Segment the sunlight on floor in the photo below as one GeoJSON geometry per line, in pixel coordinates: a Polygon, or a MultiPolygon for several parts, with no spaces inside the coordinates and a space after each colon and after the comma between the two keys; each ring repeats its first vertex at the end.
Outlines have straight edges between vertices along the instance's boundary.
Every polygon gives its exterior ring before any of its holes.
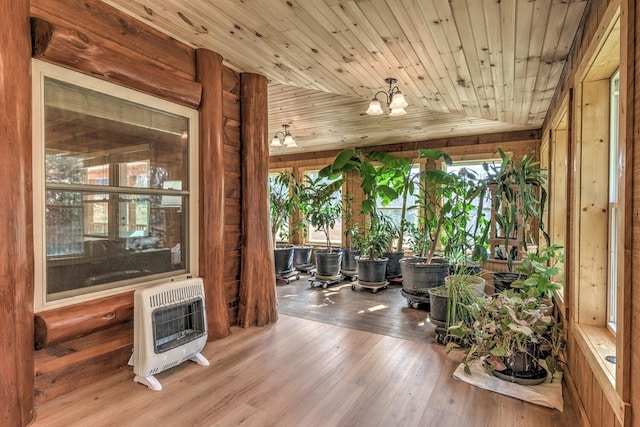
{"type": "MultiPolygon", "coordinates": [[[[376,305],[378,306],[374,306],[367,309],[368,312],[372,312],[382,310],[388,308],[388,306],[384,305],[376,305]]],[[[366,310],[362,310],[357,313],[359,314],[364,314],[366,310]]]]}

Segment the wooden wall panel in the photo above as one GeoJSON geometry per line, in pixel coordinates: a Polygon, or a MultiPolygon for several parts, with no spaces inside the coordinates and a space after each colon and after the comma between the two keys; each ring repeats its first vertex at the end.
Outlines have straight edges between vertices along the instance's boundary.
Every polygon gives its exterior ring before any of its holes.
{"type": "Polygon", "coordinates": [[[612,408],[597,381],[579,345],[571,339],[568,344],[568,363],[570,367],[571,377],[579,396],[576,396],[579,400],[578,404],[587,417],[591,426],[612,427],[620,425],[612,408]]]}
{"type": "Polygon", "coordinates": [[[640,64],[640,7],[632,0],[623,0],[623,10],[629,17],[630,24],[626,27],[623,20],[622,28],[633,46],[623,49],[623,59],[629,70],[629,79],[624,87],[630,100],[630,116],[635,119],[631,121],[630,129],[625,130],[626,138],[627,156],[632,159],[631,171],[627,175],[627,186],[632,208],[631,214],[626,218],[625,227],[631,230],[631,241],[625,249],[625,253],[629,254],[627,268],[629,272],[626,276],[631,284],[629,293],[625,293],[624,303],[629,306],[629,331],[627,335],[630,342],[626,350],[630,367],[628,379],[629,399],[631,405],[629,425],[640,425],[640,383],[638,371],[640,364],[640,322],[640,273],[638,269],[640,262],[640,220],[640,165],[640,125],[638,119],[640,115],[640,64]]]}
{"type": "Polygon", "coordinates": [[[609,98],[609,80],[602,80],[593,82],[584,82],[582,96],[582,144],[580,200],[580,222],[579,237],[580,241],[579,268],[580,299],[581,305],[578,322],[599,326],[606,324],[606,286],[599,285],[607,282],[607,227],[601,226],[608,223],[608,168],[602,168],[602,159],[608,158],[609,148],[609,127],[608,120],[601,120],[600,118],[609,116],[609,105],[601,101],[609,98]]]}
{"type": "Polygon", "coordinates": [[[237,324],[239,285],[241,262],[241,254],[240,250],[242,235],[241,219],[242,197],[241,163],[240,110],[239,91],[240,79],[237,73],[225,67],[222,78],[222,82],[224,90],[223,95],[224,127],[224,152],[225,158],[224,167],[225,217],[224,221],[225,239],[224,249],[225,255],[223,278],[225,286],[225,296],[230,320],[233,325],[237,324]]]}

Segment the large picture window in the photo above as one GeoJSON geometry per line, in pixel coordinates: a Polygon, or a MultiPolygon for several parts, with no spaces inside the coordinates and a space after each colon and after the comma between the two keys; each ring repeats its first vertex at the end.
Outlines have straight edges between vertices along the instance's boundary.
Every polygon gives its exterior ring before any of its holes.
{"type": "Polygon", "coordinates": [[[191,208],[197,190],[190,165],[190,152],[195,151],[194,138],[198,112],[34,60],[34,211],[36,228],[36,257],[42,257],[43,271],[36,271],[36,278],[42,285],[36,306],[160,278],[189,272],[191,260],[189,230],[195,209],[191,208]]]}

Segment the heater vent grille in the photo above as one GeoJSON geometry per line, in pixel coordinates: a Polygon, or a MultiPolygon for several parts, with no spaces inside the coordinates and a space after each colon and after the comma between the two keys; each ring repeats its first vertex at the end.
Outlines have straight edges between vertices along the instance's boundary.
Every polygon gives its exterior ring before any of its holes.
{"type": "Polygon", "coordinates": [[[204,298],[202,285],[193,284],[191,285],[187,285],[158,292],[149,296],[149,308],[153,309],[170,305],[174,305],[177,303],[185,301],[199,297],[204,298]]]}

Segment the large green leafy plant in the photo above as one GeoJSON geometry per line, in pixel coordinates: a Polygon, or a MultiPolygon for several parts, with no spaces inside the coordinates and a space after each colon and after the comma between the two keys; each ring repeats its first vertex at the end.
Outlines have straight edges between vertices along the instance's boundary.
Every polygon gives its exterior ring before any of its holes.
{"type": "Polygon", "coordinates": [[[542,248],[536,253],[531,253],[522,259],[522,265],[516,270],[522,275],[510,285],[511,287],[518,290],[527,297],[542,300],[550,301],[554,292],[560,289],[562,285],[562,270],[561,265],[564,261],[563,246],[556,244],[542,248]]]}
{"type": "Polygon", "coordinates": [[[326,247],[328,251],[332,251],[332,244],[330,238],[330,231],[335,225],[342,213],[342,206],[340,197],[336,197],[336,192],[339,191],[343,183],[342,177],[333,180],[329,180],[321,176],[313,178],[306,174],[299,190],[299,201],[301,210],[306,222],[316,229],[320,230],[324,233],[326,241],[326,247]]]}
{"type": "Polygon", "coordinates": [[[365,153],[358,149],[345,149],[337,155],[332,164],[324,168],[319,172],[319,176],[331,179],[336,179],[340,176],[355,174],[363,192],[364,196],[361,213],[368,216],[366,223],[359,231],[355,239],[361,254],[372,259],[381,258],[383,253],[387,250],[393,237],[397,233],[377,207],[377,198],[383,196],[393,199],[398,198],[398,193],[388,185],[380,182],[378,178],[381,166],[374,163],[380,158],[377,154],[365,153]]]}

